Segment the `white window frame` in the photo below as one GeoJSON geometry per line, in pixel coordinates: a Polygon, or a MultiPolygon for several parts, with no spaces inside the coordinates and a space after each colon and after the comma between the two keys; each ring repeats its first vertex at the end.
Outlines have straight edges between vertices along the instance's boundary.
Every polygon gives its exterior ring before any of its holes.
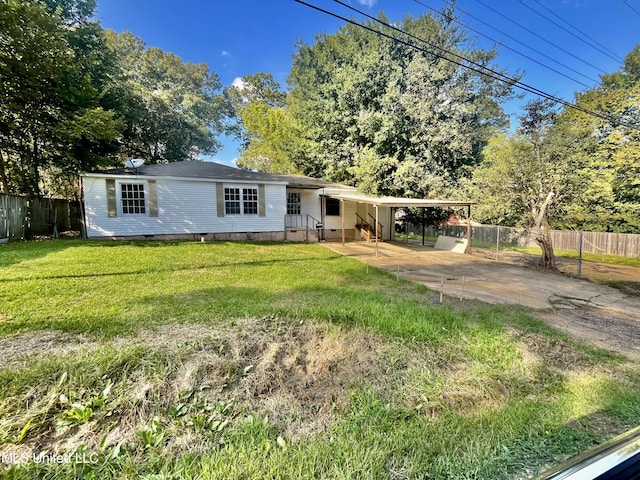
{"type": "Polygon", "coordinates": [[[260,208],[259,189],[257,185],[224,185],[223,195],[224,205],[224,212],[225,216],[237,216],[241,215],[258,216],[260,208]],[[229,212],[228,205],[233,203],[238,205],[239,212],[229,212]],[[229,194],[233,191],[234,195],[233,198],[229,198],[229,194]]]}
{"type": "Polygon", "coordinates": [[[148,190],[146,182],[138,181],[121,181],[117,183],[117,202],[119,215],[127,217],[140,216],[149,216],[148,194],[148,190]],[[131,193],[142,193],[142,205],[128,205],[126,209],[127,211],[131,208],[136,209],[142,208],[144,210],[136,212],[125,211],[125,201],[131,202],[140,201],[139,196],[136,200],[136,197],[128,198],[123,197],[123,187],[130,185],[136,187],[140,187],[137,192],[133,192],[133,188],[131,193]]]}
{"type": "Polygon", "coordinates": [[[301,215],[302,196],[301,192],[293,192],[289,191],[291,192],[287,192],[287,204],[286,206],[288,215],[301,215]],[[292,197],[297,200],[291,201],[291,200],[292,197]]]}

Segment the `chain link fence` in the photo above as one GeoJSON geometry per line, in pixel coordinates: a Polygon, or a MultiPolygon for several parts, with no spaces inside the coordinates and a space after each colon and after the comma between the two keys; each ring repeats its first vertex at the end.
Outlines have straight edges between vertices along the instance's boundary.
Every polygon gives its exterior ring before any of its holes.
{"type": "MultiPolygon", "coordinates": [[[[605,254],[631,258],[640,258],[640,234],[630,234],[602,232],[561,231],[555,230],[551,232],[554,249],[597,254],[605,254]]],[[[493,248],[498,252],[501,248],[538,246],[533,241],[527,229],[488,225],[472,225],[472,246],[478,248],[493,248]]],[[[457,226],[450,225],[437,227],[429,226],[424,229],[425,243],[435,243],[438,235],[443,235],[461,238],[466,238],[467,227],[463,225],[457,226]]],[[[421,239],[423,235],[423,229],[410,224],[406,227],[410,238],[421,239]]]]}

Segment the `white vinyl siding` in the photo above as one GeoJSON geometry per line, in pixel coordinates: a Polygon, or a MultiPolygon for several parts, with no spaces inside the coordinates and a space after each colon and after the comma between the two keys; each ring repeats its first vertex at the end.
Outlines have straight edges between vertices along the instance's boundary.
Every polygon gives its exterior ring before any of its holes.
{"type": "MultiPolygon", "coordinates": [[[[268,184],[263,187],[228,184],[224,187],[239,188],[242,196],[242,188],[247,188],[264,191],[265,215],[252,214],[221,216],[217,216],[216,185],[215,181],[199,181],[164,179],[160,178],[156,179],[157,209],[157,218],[141,215],[120,215],[114,218],[108,217],[107,196],[105,177],[83,177],[85,204],[87,220],[87,230],[90,237],[177,234],[260,232],[283,231],[286,208],[286,190],[284,184],[268,184]]],[[[131,183],[133,179],[119,177],[116,182],[131,183]]],[[[250,209],[254,208],[252,203],[250,209]]]]}

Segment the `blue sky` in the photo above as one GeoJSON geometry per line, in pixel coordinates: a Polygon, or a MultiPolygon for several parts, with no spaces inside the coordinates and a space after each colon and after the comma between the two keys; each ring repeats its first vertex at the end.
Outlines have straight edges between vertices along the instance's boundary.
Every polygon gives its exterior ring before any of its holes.
{"type": "MultiPolygon", "coordinates": [[[[640,40],[640,0],[458,0],[456,6],[462,15],[459,20],[478,32],[468,31],[481,47],[490,48],[495,44],[483,34],[505,44],[498,46],[498,65],[512,73],[519,71],[526,74],[522,81],[555,96],[571,101],[575,92],[586,88],[595,85],[603,71],[609,73],[620,69],[621,63],[616,57],[624,57],[640,40]],[[587,33],[587,41],[596,45],[597,49],[578,38],[587,33]],[[537,62],[545,64],[560,74],[542,66],[537,62]]],[[[127,30],[140,37],[150,46],[155,46],[179,56],[185,61],[204,62],[219,75],[224,86],[229,85],[238,77],[259,72],[269,72],[284,85],[291,66],[296,41],[301,39],[310,44],[318,32],[332,33],[338,30],[342,22],[291,0],[182,0],[178,2],[166,0],[99,0],[97,15],[103,26],[120,32],[127,30]]],[[[399,20],[406,14],[417,15],[442,8],[445,2],[439,0],[346,0],[354,7],[374,15],[382,10],[392,21],[399,20]]],[[[236,144],[229,139],[223,139],[225,146],[214,158],[229,165],[238,155],[236,144]]],[[[351,18],[360,17],[332,0],[306,0],[311,3],[351,18]]],[[[508,103],[504,108],[514,117],[526,99],[508,103]]]]}

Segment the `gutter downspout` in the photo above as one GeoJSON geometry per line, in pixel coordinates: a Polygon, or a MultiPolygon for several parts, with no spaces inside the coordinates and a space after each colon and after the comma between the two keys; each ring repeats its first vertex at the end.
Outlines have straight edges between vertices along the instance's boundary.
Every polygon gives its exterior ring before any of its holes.
{"type": "Polygon", "coordinates": [[[87,229],[87,223],[86,214],[84,206],[84,183],[81,175],[79,179],[80,187],[79,204],[81,220],[81,236],[84,240],[88,238],[87,229]]]}
{"type": "Polygon", "coordinates": [[[322,233],[321,237],[323,237],[319,240],[324,241],[325,239],[325,234],[326,236],[325,227],[325,205],[326,199],[325,194],[325,190],[326,189],[322,188],[322,194],[320,198],[321,204],[321,220],[322,230],[321,228],[322,233]]]}

